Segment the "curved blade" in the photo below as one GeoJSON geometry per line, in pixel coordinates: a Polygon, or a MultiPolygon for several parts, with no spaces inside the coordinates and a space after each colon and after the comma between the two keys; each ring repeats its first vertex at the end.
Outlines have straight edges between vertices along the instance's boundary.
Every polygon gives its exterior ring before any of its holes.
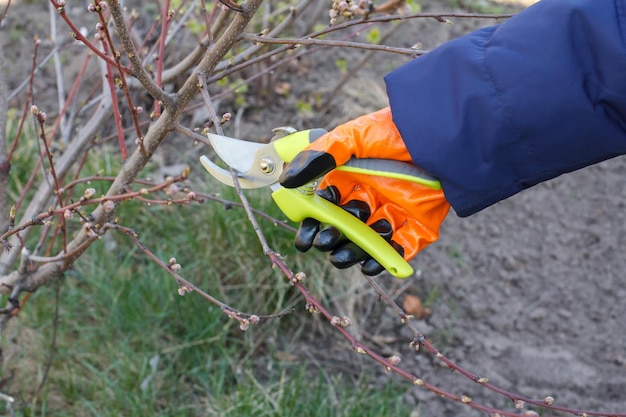
{"type": "MultiPolygon", "coordinates": [[[[210,159],[203,155],[200,160],[204,168],[215,178],[219,181],[234,188],[234,181],[231,172],[220,167],[211,161],[210,159]]],[[[238,181],[242,189],[254,189],[264,187],[270,185],[265,178],[259,178],[252,176],[248,176],[237,173],[238,181]]]]}
{"type": "MultiPolygon", "coordinates": [[[[283,169],[283,161],[277,153],[273,144],[261,144],[209,133],[208,137],[218,156],[230,167],[236,171],[239,182],[242,188],[259,188],[272,185],[276,183],[283,169]]],[[[234,186],[231,172],[221,168],[204,156],[200,159],[206,170],[223,183],[234,186]]]]}
{"type": "Polygon", "coordinates": [[[249,171],[251,167],[255,164],[255,154],[257,150],[267,145],[256,143],[210,133],[206,134],[210,142],[217,155],[229,166],[239,172],[243,173],[249,171]]]}

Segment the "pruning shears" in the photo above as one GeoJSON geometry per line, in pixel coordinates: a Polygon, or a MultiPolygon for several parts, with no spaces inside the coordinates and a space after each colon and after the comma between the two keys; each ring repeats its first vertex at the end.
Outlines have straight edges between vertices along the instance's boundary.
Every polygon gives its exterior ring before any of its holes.
{"type": "MultiPolygon", "coordinates": [[[[315,194],[319,179],[296,189],[288,189],[281,186],[278,179],[283,170],[284,164],[290,162],[295,156],[312,142],[326,133],[324,129],[315,129],[299,131],[289,127],[282,127],[272,130],[276,134],[268,145],[209,133],[208,138],[217,155],[233,170],[242,189],[252,189],[268,187],[272,190],[272,197],[281,210],[291,221],[300,222],[307,218],[313,218],[325,224],[332,225],[342,232],[345,236],[364,250],[395,277],[402,278],[412,275],[413,269],[405,259],[383,238],[367,225],[338,206],[315,194]]],[[[434,189],[441,189],[440,182],[413,165],[398,161],[379,159],[362,159],[352,158],[349,162],[335,169],[360,174],[394,178],[415,182],[434,189]]],[[[235,187],[232,171],[221,168],[205,156],[201,156],[200,160],[205,169],[214,177],[224,184],[235,187]]]]}

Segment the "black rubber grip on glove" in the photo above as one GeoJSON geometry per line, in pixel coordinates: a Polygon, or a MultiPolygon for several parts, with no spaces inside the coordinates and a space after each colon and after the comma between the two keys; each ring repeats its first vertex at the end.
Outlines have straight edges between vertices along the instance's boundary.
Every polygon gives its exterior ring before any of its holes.
{"type": "MultiPolygon", "coordinates": [[[[382,272],[384,269],[381,265],[362,249],[352,242],[349,242],[340,244],[334,249],[329,258],[330,262],[336,267],[340,269],[346,268],[359,263],[363,262],[361,270],[365,275],[376,275],[382,272]]],[[[392,225],[385,219],[380,219],[369,226],[390,243],[393,232],[392,225]]],[[[394,242],[391,242],[393,247],[399,252],[403,252],[402,248],[394,242]]]]}
{"type": "Polygon", "coordinates": [[[296,188],[306,184],[319,177],[324,175],[336,167],[336,162],[333,156],[327,152],[311,150],[306,150],[299,153],[285,168],[279,177],[279,181],[281,185],[287,188],[296,188]]]}
{"type": "MultiPolygon", "coordinates": [[[[295,247],[301,252],[307,252],[313,245],[316,237],[322,228],[321,224],[317,219],[308,218],[302,221],[297,231],[295,239],[295,247]]],[[[338,189],[334,186],[330,186],[319,190],[316,193],[321,197],[334,204],[338,204],[340,200],[340,194],[338,189]]]]}
{"type": "MultiPolygon", "coordinates": [[[[333,250],[348,240],[335,226],[327,225],[317,233],[313,242],[313,246],[322,251],[328,251],[333,250]]],[[[349,213],[363,222],[367,221],[371,214],[370,207],[365,202],[357,200],[350,200],[347,204],[339,206],[349,213]]]]}
{"type": "MultiPolygon", "coordinates": [[[[362,273],[366,275],[373,276],[377,275],[383,272],[385,269],[379,262],[372,258],[369,258],[362,263],[361,269],[362,273]]],[[[390,243],[393,248],[402,256],[404,256],[404,248],[392,240],[390,243]]]]}

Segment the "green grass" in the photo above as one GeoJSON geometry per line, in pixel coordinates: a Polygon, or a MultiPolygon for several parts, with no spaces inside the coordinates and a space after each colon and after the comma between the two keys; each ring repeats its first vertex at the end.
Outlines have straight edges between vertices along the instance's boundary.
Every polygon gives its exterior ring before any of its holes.
{"type": "MultiPolygon", "coordinates": [[[[120,224],[131,226],[139,233],[139,239],[163,260],[175,257],[182,266],[180,274],[212,295],[247,313],[272,314],[296,307],[296,312],[280,319],[266,320],[244,332],[240,331],[237,322],[196,294],[178,295],[177,285],[169,275],[149,260],[126,236],[112,232],[95,244],[59,282],[58,324],[55,348],[51,350],[54,329],[57,285],[51,284],[40,289],[29,301],[12,325],[13,342],[20,352],[5,363],[2,377],[15,376],[1,389],[19,399],[18,409],[26,416],[334,416],[409,415],[408,411],[401,401],[403,390],[392,384],[380,391],[369,388],[367,377],[354,381],[338,372],[321,370],[298,355],[298,338],[309,319],[301,297],[270,264],[263,254],[243,211],[239,209],[226,210],[218,203],[186,206],[145,206],[131,201],[122,206],[119,213],[120,224]],[[51,367],[41,395],[34,396],[52,353],[51,367]],[[289,354],[299,360],[284,360],[289,354]]],[[[315,263],[316,258],[297,255],[291,245],[292,233],[261,220],[272,247],[283,254],[294,268],[317,272],[322,279],[325,269],[315,263]]],[[[267,193],[249,194],[255,206],[280,217],[267,193]]]]}

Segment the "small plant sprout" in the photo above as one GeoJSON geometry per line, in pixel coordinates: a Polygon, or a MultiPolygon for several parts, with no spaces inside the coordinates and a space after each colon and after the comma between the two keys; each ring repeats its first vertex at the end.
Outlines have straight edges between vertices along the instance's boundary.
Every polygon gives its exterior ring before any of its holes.
{"type": "Polygon", "coordinates": [[[178,290],[178,294],[181,296],[187,295],[185,294],[188,292],[192,292],[190,291],[192,290],[185,286],[179,286],[178,290]]]}
{"type": "Polygon", "coordinates": [[[400,356],[396,355],[393,355],[387,359],[390,365],[397,366],[401,361],[401,360],[400,356]]]}
{"type": "Polygon", "coordinates": [[[387,357],[387,362],[389,362],[389,366],[385,366],[385,370],[387,371],[391,371],[391,367],[394,366],[398,366],[402,360],[399,355],[393,355],[388,358],[387,357]]]}
{"type": "Polygon", "coordinates": [[[115,208],[115,203],[111,200],[107,200],[102,204],[104,209],[106,212],[110,212],[114,210],[115,208]]]}
{"type": "Polygon", "coordinates": [[[297,272],[292,276],[290,280],[290,284],[293,285],[297,283],[302,282],[306,279],[306,274],[303,272],[297,272]]]}
{"type": "Polygon", "coordinates": [[[93,198],[96,193],[96,192],[95,188],[88,188],[84,191],[83,198],[86,200],[93,198]]]}
{"type": "Polygon", "coordinates": [[[182,268],[180,264],[178,262],[177,264],[176,258],[173,257],[169,259],[168,264],[169,269],[173,271],[173,272],[177,272],[182,268]]]}
{"type": "Polygon", "coordinates": [[[332,6],[329,12],[330,21],[331,25],[336,23],[337,18],[342,17],[346,19],[351,19],[357,16],[366,16],[374,10],[373,6],[370,0],[333,0],[332,6]]]}
{"type": "Polygon", "coordinates": [[[320,311],[315,304],[308,302],[305,305],[305,309],[310,313],[319,313],[320,311]]]}
{"type": "Polygon", "coordinates": [[[168,187],[165,191],[166,194],[171,196],[177,194],[180,190],[177,184],[173,183],[168,186],[168,187]]]}
{"type": "Polygon", "coordinates": [[[554,401],[554,398],[551,396],[546,396],[543,401],[544,403],[548,405],[552,405],[554,401]]]}
{"type": "Polygon", "coordinates": [[[410,343],[409,346],[417,351],[419,351],[420,348],[425,341],[425,337],[420,333],[418,333],[413,339],[410,343]]]}
{"type": "Polygon", "coordinates": [[[93,227],[90,222],[85,222],[82,227],[84,233],[89,237],[99,237],[99,235],[94,231],[93,227]]]}
{"type": "Polygon", "coordinates": [[[386,359],[389,364],[389,366],[385,366],[385,371],[389,372],[393,369],[390,368],[393,366],[398,366],[402,360],[399,355],[393,355],[386,359]]]}
{"type": "Polygon", "coordinates": [[[34,105],[32,105],[30,109],[31,113],[36,117],[38,121],[42,122],[46,120],[46,114],[39,109],[38,106],[34,105]]]}
{"type": "Polygon", "coordinates": [[[330,321],[330,324],[334,326],[344,327],[348,327],[351,323],[351,320],[347,317],[345,317],[333,316],[330,321]]]}
{"type": "Polygon", "coordinates": [[[247,331],[251,323],[250,322],[248,319],[243,319],[241,320],[240,321],[240,326],[239,326],[241,331],[247,331]]]}

